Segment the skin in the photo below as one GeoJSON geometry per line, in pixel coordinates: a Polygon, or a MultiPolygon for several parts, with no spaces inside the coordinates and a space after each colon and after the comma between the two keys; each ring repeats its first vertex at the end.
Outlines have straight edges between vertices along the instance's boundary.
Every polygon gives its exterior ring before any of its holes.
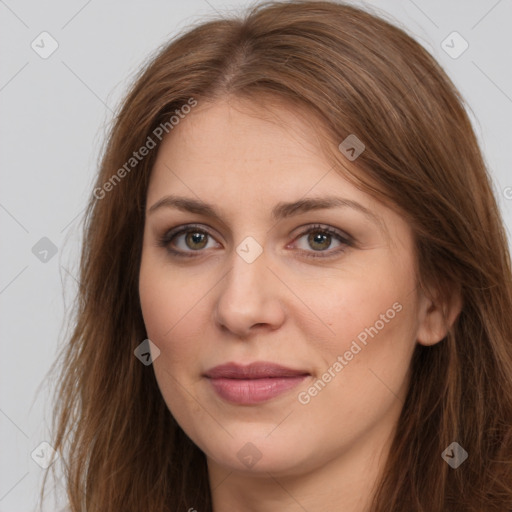
{"type": "Polygon", "coordinates": [[[142,311],[149,338],[161,351],[152,364],[163,398],[181,427],[206,455],[215,512],[234,511],[365,511],[387,455],[410,380],[410,362],[416,343],[430,345],[439,342],[446,333],[440,308],[418,289],[412,230],[402,217],[352,185],[330,166],[318,147],[319,128],[284,105],[272,111],[279,117],[264,116],[260,107],[233,97],[199,105],[163,140],[149,183],[139,288],[142,311]],[[226,361],[247,364],[254,361],[269,361],[311,373],[298,387],[259,405],[233,405],[218,397],[203,372],[226,361]],[[269,215],[276,202],[334,195],[358,202],[381,220],[377,221],[350,207],[316,210],[275,221],[269,215]],[[361,349],[330,381],[305,404],[298,400],[351,347],[351,343],[397,302],[402,308],[361,349]],[[209,202],[220,212],[221,220],[168,207],[149,209],[169,193],[209,202]],[[157,241],[172,228],[194,223],[211,235],[203,241],[180,235],[170,244],[173,249],[196,254],[190,258],[174,256],[157,241]],[[355,239],[349,246],[328,235],[325,242],[308,241],[308,230],[313,223],[331,227],[355,239]],[[235,249],[250,235],[264,251],[250,264],[235,249]],[[250,441],[262,457],[251,467],[241,461],[237,453],[250,441]],[[309,253],[332,256],[308,258],[309,253]]]}

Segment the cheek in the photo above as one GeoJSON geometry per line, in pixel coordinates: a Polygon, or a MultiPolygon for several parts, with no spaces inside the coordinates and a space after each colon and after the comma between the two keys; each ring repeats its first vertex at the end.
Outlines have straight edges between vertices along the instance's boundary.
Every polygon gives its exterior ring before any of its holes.
{"type": "Polygon", "coordinates": [[[316,295],[309,292],[310,304],[329,328],[330,333],[322,326],[325,335],[317,338],[316,355],[321,355],[316,368],[317,374],[326,384],[326,392],[321,382],[315,389],[302,389],[312,398],[322,393],[323,397],[316,402],[327,406],[330,401],[343,402],[354,411],[366,404],[370,405],[383,400],[394,399],[393,393],[399,393],[405,390],[410,362],[415,345],[415,334],[417,327],[417,309],[412,266],[405,264],[398,266],[383,258],[380,265],[368,266],[367,272],[331,282],[331,287],[316,295]]]}
{"type": "Polygon", "coordinates": [[[200,350],[199,344],[204,338],[193,319],[201,305],[200,298],[197,287],[194,295],[189,288],[183,289],[185,283],[181,283],[176,271],[163,270],[160,264],[148,258],[142,261],[139,279],[139,292],[142,311],[148,338],[160,348],[160,355],[153,362],[153,370],[164,401],[176,420],[187,433],[195,438],[197,418],[202,418],[204,411],[197,400],[191,396],[190,372],[199,375],[199,367],[195,368],[200,350]]]}
{"type": "Polygon", "coordinates": [[[352,341],[358,339],[362,345],[372,339],[386,339],[391,343],[405,338],[397,334],[406,323],[409,332],[414,323],[414,303],[415,295],[410,283],[414,282],[413,275],[406,266],[400,269],[400,275],[383,257],[379,264],[369,265],[364,269],[342,275],[328,280],[322,288],[312,287],[310,283],[299,292],[306,300],[307,305],[317,318],[324,323],[323,331],[326,335],[322,337],[326,344],[326,348],[330,347],[337,350],[344,349],[348,350],[352,341]]]}
{"type": "Polygon", "coordinates": [[[139,277],[139,293],[142,312],[148,335],[157,339],[165,337],[173,327],[186,313],[194,288],[184,280],[183,274],[178,267],[169,264],[164,253],[164,249],[151,247],[148,243],[143,249],[139,277]]]}
{"type": "Polygon", "coordinates": [[[212,306],[209,294],[217,279],[209,280],[206,272],[202,272],[202,276],[193,276],[177,267],[166,266],[156,257],[150,255],[146,260],[142,260],[139,282],[139,292],[142,312],[148,338],[160,348],[160,356],[154,361],[154,367],[157,378],[170,374],[181,380],[193,379],[206,369],[201,366],[201,354],[207,353],[212,354],[215,349],[206,329],[211,328],[212,306]]]}
{"type": "Polygon", "coordinates": [[[139,293],[142,313],[148,336],[151,340],[155,342],[161,338],[172,326],[172,319],[168,313],[174,310],[175,295],[172,289],[167,286],[167,282],[161,272],[157,269],[158,267],[147,264],[143,261],[141,267],[139,279],[139,293]]]}
{"type": "Polygon", "coordinates": [[[160,355],[155,361],[153,367],[158,367],[162,360],[166,358],[166,353],[164,341],[172,335],[174,325],[176,324],[177,320],[174,316],[177,304],[176,283],[169,280],[165,272],[163,272],[161,266],[151,254],[150,249],[143,253],[139,277],[139,294],[142,313],[148,338],[160,349],[160,355]]]}
{"type": "Polygon", "coordinates": [[[414,350],[414,319],[413,310],[402,297],[395,295],[393,303],[386,300],[381,303],[375,301],[365,304],[364,313],[359,312],[358,321],[354,322],[348,314],[344,314],[346,331],[341,330],[336,342],[325,348],[324,366],[320,368],[315,380],[306,388],[301,389],[302,394],[296,398],[314,415],[328,415],[332,425],[336,425],[333,431],[335,437],[340,430],[356,435],[363,429],[377,424],[403,404],[408,390],[410,361],[414,350]],[[384,314],[385,321],[380,318],[380,314],[384,314]]]}

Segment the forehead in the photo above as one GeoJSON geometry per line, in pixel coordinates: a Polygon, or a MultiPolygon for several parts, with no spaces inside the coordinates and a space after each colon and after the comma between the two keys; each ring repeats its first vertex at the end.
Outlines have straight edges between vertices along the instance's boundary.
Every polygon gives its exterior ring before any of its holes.
{"type": "MultiPolygon", "coordinates": [[[[321,143],[330,137],[317,117],[289,104],[280,103],[261,106],[247,100],[231,99],[199,104],[192,112],[179,122],[163,140],[152,172],[148,191],[147,206],[151,206],[168,194],[184,196],[215,205],[217,212],[249,211],[258,216],[271,219],[278,203],[290,203],[309,197],[339,196],[362,205],[380,220],[389,215],[386,207],[343,177],[326,157],[321,143]]],[[[346,168],[352,164],[347,161],[346,168]]],[[[380,221],[381,227],[386,225],[380,221]]]]}
{"type": "Polygon", "coordinates": [[[318,158],[322,157],[318,138],[326,136],[324,127],[318,118],[290,104],[274,100],[259,104],[249,100],[231,97],[220,100],[201,103],[175,127],[163,141],[161,152],[178,152],[182,158],[192,157],[196,159],[217,157],[223,161],[244,158],[254,161],[264,160],[272,157],[277,159],[292,158],[303,158],[309,154],[318,158]]]}
{"type": "Polygon", "coordinates": [[[296,193],[306,194],[305,187],[312,188],[332,167],[321,150],[320,139],[327,137],[318,120],[308,117],[307,112],[282,104],[262,107],[248,101],[232,99],[200,104],[177,125],[164,139],[158,151],[157,159],[152,172],[149,195],[153,193],[157,185],[169,184],[172,179],[177,180],[181,179],[194,188],[206,188],[210,192],[221,184],[224,191],[239,193],[248,185],[255,192],[262,186],[271,186],[276,190],[298,188],[296,193]]]}

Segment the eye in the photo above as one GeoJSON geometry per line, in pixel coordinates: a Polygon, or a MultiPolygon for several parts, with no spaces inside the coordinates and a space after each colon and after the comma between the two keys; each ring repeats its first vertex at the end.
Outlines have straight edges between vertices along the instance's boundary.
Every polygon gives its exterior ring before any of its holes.
{"type": "Polygon", "coordinates": [[[172,230],[166,233],[159,241],[159,245],[166,248],[170,253],[179,257],[194,257],[194,252],[200,252],[202,249],[207,248],[208,238],[213,238],[208,232],[198,226],[188,225],[188,226],[172,230]],[[185,245],[179,246],[180,237],[185,245]],[[171,247],[174,246],[178,246],[178,250],[171,247]]]}
{"type": "Polygon", "coordinates": [[[306,257],[319,258],[317,257],[324,258],[334,256],[344,251],[348,247],[352,246],[353,244],[352,238],[328,226],[314,225],[307,230],[301,233],[295,240],[299,240],[307,236],[305,240],[306,246],[312,248],[313,251],[301,248],[301,252],[304,252],[306,257]],[[340,243],[338,249],[327,251],[325,250],[331,247],[333,238],[340,243]]]}
{"type": "MultiPolygon", "coordinates": [[[[307,236],[305,242],[312,250],[305,248],[299,248],[305,257],[319,258],[320,257],[326,258],[336,255],[344,251],[348,247],[353,246],[353,241],[351,237],[343,233],[328,226],[314,225],[301,233],[295,238],[294,243],[299,240],[307,236]],[[327,251],[333,243],[333,239],[339,243],[338,249],[327,251]]],[[[208,246],[209,238],[213,239],[212,235],[205,230],[198,226],[190,225],[186,225],[169,231],[162,237],[158,241],[158,245],[167,249],[173,256],[182,257],[196,257],[203,249],[212,248],[208,246]]]]}

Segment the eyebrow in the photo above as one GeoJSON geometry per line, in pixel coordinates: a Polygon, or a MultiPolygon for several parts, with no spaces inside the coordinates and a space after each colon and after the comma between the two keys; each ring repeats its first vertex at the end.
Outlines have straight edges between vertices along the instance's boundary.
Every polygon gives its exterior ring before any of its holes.
{"type": "MultiPolygon", "coordinates": [[[[381,218],[360,203],[349,199],[333,196],[322,196],[324,197],[302,199],[292,202],[279,202],[273,208],[271,214],[272,219],[276,221],[304,213],[316,210],[338,208],[351,208],[357,210],[386,231],[386,230],[381,218]]],[[[221,216],[211,204],[195,199],[182,196],[172,195],[167,195],[159,200],[148,209],[148,215],[162,208],[173,208],[183,211],[210,217],[222,223],[223,223],[221,216]]]]}

